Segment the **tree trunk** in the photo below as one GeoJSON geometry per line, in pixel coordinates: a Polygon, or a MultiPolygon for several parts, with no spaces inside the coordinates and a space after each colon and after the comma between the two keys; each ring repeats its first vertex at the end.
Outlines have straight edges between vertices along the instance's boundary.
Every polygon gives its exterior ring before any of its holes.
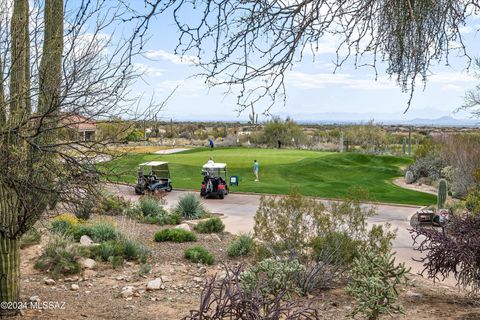
{"type": "MultiPolygon", "coordinates": [[[[0,302],[19,302],[20,286],[20,248],[18,239],[10,239],[5,236],[5,233],[0,232],[0,302]]],[[[0,316],[13,315],[18,313],[19,309],[6,309],[2,307],[0,310],[0,316]]]]}

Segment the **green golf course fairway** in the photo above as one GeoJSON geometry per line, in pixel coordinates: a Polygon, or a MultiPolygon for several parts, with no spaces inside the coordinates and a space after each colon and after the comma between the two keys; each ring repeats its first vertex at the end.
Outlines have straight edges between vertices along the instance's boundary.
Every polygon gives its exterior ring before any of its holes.
{"type": "MultiPolygon", "coordinates": [[[[403,175],[400,167],[408,165],[412,160],[406,158],[387,156],[378,156],[350,153],[339,153],[280,149],[232,148],[219,148],[214,151],[214,162],[225,162],[228,166],[228,176],[235,175],[240,177],[239,187],[231,186],[231,191],[279,194],[288,194],[291,187],[295,186],[305,195],[327,198],[344,198],[349,188],[357,186],[367,188],[375,201],[402,204],[429,205],[435,203],[437,197],[433,195],[401,188],[390,182],[395,178],[403,175]],[[259,181],[255,183],[253,172],[253,162],[255,158],[259,163],[259,181]]],[[[141,163],[148,161],[169,161],[173,188],[181,188],[199,190],[202,181],[201,168],[210,158],[210,150],[205,148],[199,148],[178,153],[165,155],[147,154],[130,154],[101,165],[101,170],[107,170],[110,181],[136,183],[137,166],[141,163]]]]}

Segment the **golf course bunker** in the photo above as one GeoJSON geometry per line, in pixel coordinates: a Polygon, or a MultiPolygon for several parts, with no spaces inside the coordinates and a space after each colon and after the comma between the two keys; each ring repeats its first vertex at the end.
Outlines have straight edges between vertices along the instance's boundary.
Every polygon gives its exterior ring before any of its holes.
{"type": "Polygon", "coordinates": [[[172,154],[184,151],[189,150],[188,148],[171,148],[173,149],[168,149],[156,151],[155,150],[154,154],[172,154]]]}

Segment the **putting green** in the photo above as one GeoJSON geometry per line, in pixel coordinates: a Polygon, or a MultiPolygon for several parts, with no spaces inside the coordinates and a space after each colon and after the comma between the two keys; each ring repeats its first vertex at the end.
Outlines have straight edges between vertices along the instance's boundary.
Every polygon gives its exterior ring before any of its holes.
{"type": "MultiPolygon", "coordinates": [[[[388,156],[378,156],[350,153],[336,153],[298,150],[242,148],[222,148],[214,150],[214,161],[219,162],[224,162],[228,164],[228,176],[235,175],[240,177],[240,186],[232,187],[231,191],[283,194],[287,194],[292,187],[297,187],[302,194],[327,198],[343,198],[351,187],[363,187],[369,190],[376,201],[404,204],[429,205],[435,202],[435,195],[400,188],[392,183],[393,179],[402,175],[400,167],[408,165],[411,161],[407,158],[388,156]],[[255,159],[259,162],[259,171],[260,181],[254,182],[253,163],[255,159]]],[[[107,170],[110,180],[132,183],[136,183],[136,169],[139,163],[153,160],[169,161],[173,187],[198,190],[202,181],[201,168],[210,158],[210,149],[200,148],[173,154],[162,155],[150,154],[130,154],[101,165],[102,169],[107,170]]]]}

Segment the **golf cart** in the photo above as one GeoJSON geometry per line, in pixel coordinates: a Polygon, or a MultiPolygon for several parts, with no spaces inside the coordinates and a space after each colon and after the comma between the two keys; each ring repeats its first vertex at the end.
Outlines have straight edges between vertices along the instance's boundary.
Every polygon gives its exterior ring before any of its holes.
{"type": "Polygon", "coordinates": [[[437,211],[427,208],[423,208],[418,210],[412,218],[411,222],[412,226],[426,226],[439,227],[444,228],[447,224],[449,220],[449,215],[450,213],[448,209],[441,209],[437,211]]]}
{"type": "Polygon", "coordinates": [[[157,191],[165,191],[169,192],[172,191],[172,186],[171,182],[169,169],[168,162],[151,161],[152,162],[148,162],[140,164],[138,170],[138,175],[137,184],[135,187],[135,193],[141,195],[145,194],[145,192],[149,192],[153,193],[157,191]]]}
{"type": "Polygon", "coordinates": [[[225,195],[228,195],[229,191],[227,183],[227,165],[224,163],[214,163],[211,159],[202,167],[202,174],[204,178],[202,182],[200,193],[201,197],[206,198],[212,196],[216,196],[223,200],[225,195]]]}

